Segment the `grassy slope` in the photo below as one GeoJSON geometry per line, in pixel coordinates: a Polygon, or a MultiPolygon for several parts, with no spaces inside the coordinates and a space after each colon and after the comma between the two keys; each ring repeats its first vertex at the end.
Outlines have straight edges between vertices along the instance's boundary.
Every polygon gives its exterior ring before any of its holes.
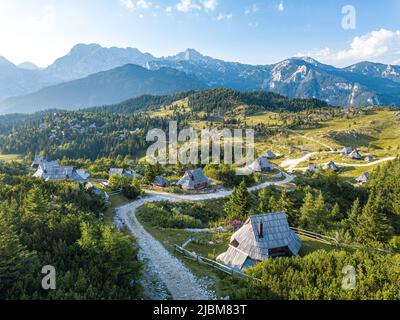
{"type": "Polygon", "coordinates": [[[7,162],[12,161],[16,161],[21,160],[21,156],[16,154],[0,154],[0,161],[5,161],[7,162]]]}
{"type": "Polygon", "coordinates": [[[328,143],[335,147],[340,148],[345,145],[349,145],[358,148],[365,153],[368,152],[368,145],[370,145],[369,151],[379,157],[392,156],[396,148],[400,146],[400,117],[396,116],[397,111],[376,111],[369,115],[363,115],[349,119],[336,119],[332,121],[325,122],[323,128],[311,130],[298,131],[301,133],[317,139],[325,139],[328,143]],[[349,135],[337,140],[329,138],[329,132],[340,132],[344,133],[352,131],[360,135],[356,138],[349,135]]]}
{"type": "MultiPolygon", "coordinates": [[[[276,135],[271,137],[256,138],[256,154],[260,155],[270,148],[276,153],[281,154],[290,159],[299,158],[308,152],[319,152],[331,149],[339,151],[345,146],[351,146],[360,150],[362,155],[372,154],[377,160],[398,155],[400,151],[400,117],[395,115],[399,112],[387,110],[383,111],[373,111],[372,114],[360,115],[349,118],[338,118],[324,122],[322,128],[306,130],[298,130],[281,135],[276,135]]],[[[268,111],[255,115],[246,117],[246,123],[250,125],[263,124],[273,127],[283,125],[276,113],[268,111]]],[[[326,153],[321,153],[315,157],[313,162],[317,164],[324,164],[331,160],[340,163],[348,163],[363,164],[365,161],[355,161],[348,159],[344,159],[338,155],[334,155],[326,153]]],[[[365,167],[346,167],[341,174],[351,180],[365,172],[370,172],[378,166],[376,165],[365,167]]],[[[161,107],[158,111],[152,112],[151,116],[172,116],[171,106],[161,107]]],[[[186,99],[174,103],[177,107],[178,111],[182,113],[191,112],[186,99]]],[[[197,129],[201,129],[207,125],[205,121],[192,121],[191,125],[197,129]]],[[[244,118],[238,106],[237,118],[244,118]]],[[[284,159],[278,159],[272,162],[279,165],[284,159]]],[[[213,124],[220,125],[220,119],[214,119],[213,124]]],[[[298,166],[306,167],[309,163],[304,163],[298,166]]]]}
{"type": "MultiPolygon", "coordinates": [[[[297,130],[296,132],[257,141],[256,146],[259,153],[271,149],[290,158],[295,158],[300,157],[307,152],[316,152],[326,150],[325,144],[336,150],[340,150],[345,146],[351,146],[360,150],[363,155],[372,154],[377,160],[387,157],[398,156],[400,147],[400,117],[395,115],[399,112],[393,111],[376,111],[369,115],[362,115],[349,119],[343,118],[325,122],[322,128],[307,130],[297,130]],[[301,151],[301,147],[307,148],[301,151]],[[351,133],[355,133],[354,137],[351,133]]],[[[314,157],[314,163],[319,164],[323,164],[331,160],[339,163],[358,164],[364,164],[367,162],[347,159],[339,156],[326,153],[321,153],[314,157]]],[[[378,166],[376,165],[365,167],[346,167],[341,174],[345,177],[352,179],[360,175],[365,172],[370,172],[378,166]]],[[[270,112],[262,116],[261,115],[250,117],[252,123],[270,123],[273,117],[270,112]]],[[[309,163],[304,163],[300,165],[306,167],[309,163]]],[[[275,162],[279,164],[281,160],[275,162]]]]}

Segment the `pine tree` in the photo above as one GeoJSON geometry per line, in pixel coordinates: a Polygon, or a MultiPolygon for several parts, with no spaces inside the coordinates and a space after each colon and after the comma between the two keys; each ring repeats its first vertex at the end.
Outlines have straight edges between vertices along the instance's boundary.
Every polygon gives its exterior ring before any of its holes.
{"type": "Polygon", "coordinates": [[[23,292],[26,286],[28,286],[30,282],[34,281],[34,269],[37,268],[37,258],[36,254],[30,252],[22,245],[18,236],[13,227],[5,217],[0,208],[0,300],[9,299],[19,299],[19,291],[23,292]]]}
{"type": "Polygon", "coordinates": [[[39,186],[35,185],[28,193],[25,200],[25,207],[27,212],[34,215],[46,213],[47,209],[47,202],[39,186]]]}
{"type": "Polygon", "coordinates": [[[358,219],[356,228],[355,232],[357,237],[359,241],[367,245],[375,245],[384,243],[388,241],[393,235],[393,229],[388,219],[384,213],[384,205],[381,193],[378,193],[376,197],[372,192],[366,205],[363,209],[362,213],[358,219]]]}
{"type": "Polygon", "coordinates": [[[269,193],[267,189],[263,189],[259,192],[258,197],[258,212],[261,214],[265,213],[270,211],[269,202],[269,193]]]}
{"type": "Polygon", "coordinates": [[[356,228],[358,224],[358,220],[362,212],[362,210],[359,197],[353,203],[352,207],[349,213],[348,214],[348,218],[344,220],[342,224],[343,226],[344,231],[348,233],[352,239],[355,239],[356,235],[356,228]]]}
{"type": "Polygon", "coordinates": [[[342,218],[339,204],[336,202],[332,209],[330,213],[331,218],[335,221],[340,221],[341,219],[342,218]]]}
{"type": "Polygon", "coordinates": [[[270,195],[272,196],[269,199],[269,212],[273,212],[280,211],[279,206],[278,208],[278,204],[274,195],[270,195]]]}
{"type": "Polygon", "coordinates": [[[301,213],[300,219],[301,225],[304,227],[312,226],[314,222],[315,218],[315,203],[314,198],[311,192],[307,192],[305,198],[304,197],[304,202],[300,210],[300,215],[301,213]]]}
{"type": "Polygon", "coordinates": [[[151,165],[150,163],[146,163],[144,171],[144,179],[146,183],[150,184],[153,182],[157,175],[157,170],[156,166],[151,165]]]}
{"type": "Polygon", "coordinates": [[[277,203],[278,210],[284,212],[289,216],[292,216],[294,205],[290,198],[288,197],[287,192],[281,192],[281,195],[277,203]]]}
{"type": "Polygon", "coordinates": [[[243,221],[247,219],[251,210],[252,206],[252,199],[247,189],[246,185],[244,181],[242,181],[239,186],[234,189],[229,199],[229,200],[226,204],[224,209],[227,214],[229,219],[234,220],[238,219],[243,221]]]}

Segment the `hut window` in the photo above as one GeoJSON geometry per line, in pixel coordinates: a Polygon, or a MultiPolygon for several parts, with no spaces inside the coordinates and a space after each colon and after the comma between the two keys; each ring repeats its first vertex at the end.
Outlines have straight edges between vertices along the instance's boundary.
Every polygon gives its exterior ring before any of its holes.
{"type": "Polygon", "coordinates": [[[239,243],[235,238],[231,243],[232,246],[236,248],[239,246],[239,243]]]}

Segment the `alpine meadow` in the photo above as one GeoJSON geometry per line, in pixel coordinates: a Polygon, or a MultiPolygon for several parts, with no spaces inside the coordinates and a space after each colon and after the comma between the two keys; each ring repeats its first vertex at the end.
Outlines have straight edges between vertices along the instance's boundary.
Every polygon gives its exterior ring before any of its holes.
{"type": "Polygon", "coordinates": [[[366,0],[330,1],[182,0],[109,0],[93,1],[17,0],[0,4],[0,98],[0,300],[111,301],[124,300],[139,308],[149,301],[152,317],[190,317],[193,301],[204,301],[198,317],[245,315],[284,301],[400,301],[400,48],[399,3],[393,0],[382,3],[366,0]]]}

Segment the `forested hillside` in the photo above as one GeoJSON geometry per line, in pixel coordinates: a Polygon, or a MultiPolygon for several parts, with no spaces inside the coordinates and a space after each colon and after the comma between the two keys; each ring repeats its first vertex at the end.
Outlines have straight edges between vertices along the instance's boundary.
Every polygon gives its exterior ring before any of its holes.
{"type": "Polygon", "coordinates": [[[266,111],[301,111],[307,109],[313,109],[329,107],[328,103],[315,99],[305,99],[287,98],[281,95],[271,92],[263,91],[247,92],[243,92],[225,89],[212,89],[210,90],[202,91],[193,94],[189,96],[189,106],[193,112],[205,112],[219,115],[228,112],[232,112],[236,107],[243,106],[248,106],[249,112],[266,111]]]}
{"type": "MultiPolygon", "coordinates": [[[[189,92],[164,96],[154,96],[146,95],[126,101],[120,104],[93,108],[74,112],[52,110],[31,115],[9,115],[0,117],[0,153],[13,154],[22,154],[32,157],[39,153],[55,159],[68,158],[81,158],[94,159],[104,157],[129,156],[134,159],[141,157],[148,145],[145,140],[148,131],[154,128],[167,128],[168,121],[172,120],[179,121],[180,128],[192,121],[202,120],[216,121],[215,116],[220,116],[220,120],[233,123],[237,122],[234,118],[243,112],[238,112],[237,108],[245,108],[244,115],[267,111],[295,113],[305,110],[318,110],[322,108],[331,108],[324,102],[314,99],[289,99],[274,93],[262,92],[243,92],[221,89],[211,89],[195,93],[189,92]],[[180,103],[183,99],[187,102],[188,109],[181,110],[180,103]],[[157,113],[161,106],[165,106],[169,113],[157,113]]],[[[240,122],[235,125],[240,128],[240,122]]]]}
{"type": "Polygon", "coordinates": [[[103,223],[98,215],[104,210],[103,200],[74,183],[66,182],[46,182],[23,176],[11,176],[0,173],[0,300],[7,299],[135,299],[141,298],[142,290],[137,280],[141,277],[141,264],[137,258],[138,249],[132,242],[132,238],[116,230],[114,226],[103,223]],[[55,266],[57,277],[56,290],[43,290],[41,284],[44,274],[41,273],[43,267],[48,265],[55,266]]]}

